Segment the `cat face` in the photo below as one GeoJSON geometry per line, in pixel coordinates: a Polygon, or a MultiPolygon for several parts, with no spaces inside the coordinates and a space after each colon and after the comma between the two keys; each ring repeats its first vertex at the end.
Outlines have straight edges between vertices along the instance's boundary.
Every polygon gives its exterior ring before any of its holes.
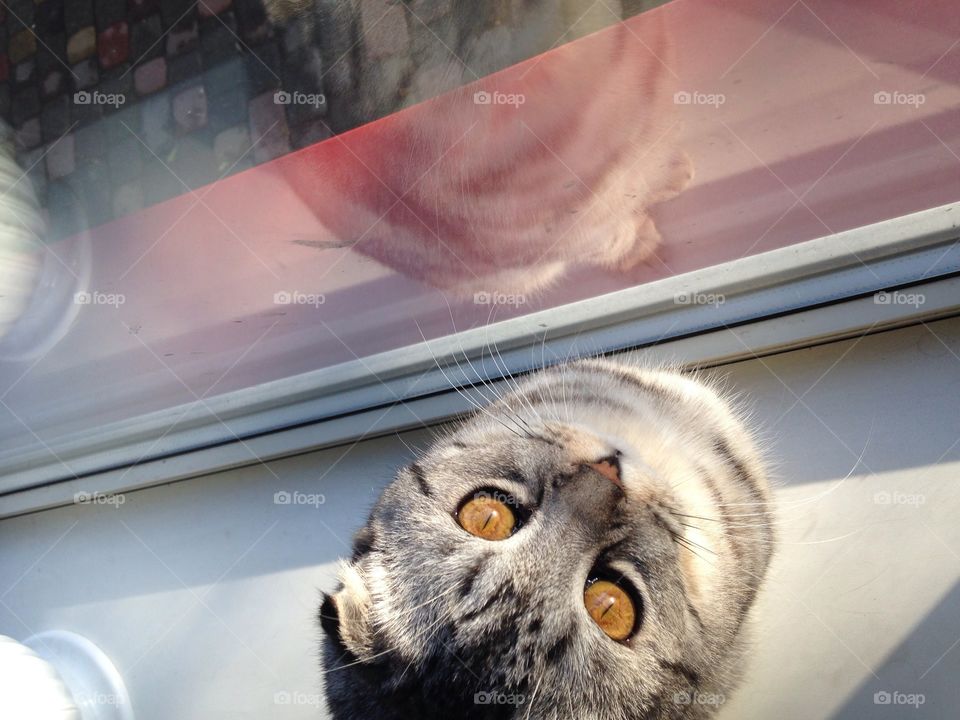
{"type": "MultiPolygon", "coordinates": [[[[722,517],[720,505],[698,475],[713,471],[714,481],[730,480],[729,497],[744,497],[732,486],[743,481],[715,443],[718,436],[728,452],[741,438],[728,438],[730,417],[712,394],[693,383],[662,374],[642,382],[607,363],[586,363],[547,373],[480,413],[401,472],[380,498],[342,575],[344,588],[325,601],[320,616],[329,635],[327,691],[336,717],[364,717],[361,708],[402,704],[415,717],[658,717],[661,710],[684,712],[678,700],[711,686],[722,657],[749,603],[745,589],[756,585],[740,572],[736,584],[716,578],[736,563],[727,541],[734,526],[693,537],[685,526],[687,515],[722,517]],[[703,434],[688,431],[698,402],[718,414],[699,418],[703,434]]],[[[768,544],[759,561],[765,568],[768,544]]]]}

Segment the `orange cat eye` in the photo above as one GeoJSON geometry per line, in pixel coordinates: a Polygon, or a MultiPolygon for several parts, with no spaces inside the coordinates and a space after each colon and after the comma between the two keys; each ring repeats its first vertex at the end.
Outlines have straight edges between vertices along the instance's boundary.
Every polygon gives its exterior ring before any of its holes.
{"type": "Polygon", "coordinates": [[[618,641],[626,640],[633,632],[636,622],[636,608],[631,597],[624,589],[612,582],[605,580],[596,580],[585,587],[584,594],[584,603],[591,618],[607,636],[618,641]]]}
{"type": "Polygon", "coordinates": [[[517,526],[517,522],[515,514],[507,504],[493,497],[479,495],[470,499],[461,506],[457,514],[457,520],[463,529],[475,536],[488,540],[503,540],[511,535],[517,526]]]}

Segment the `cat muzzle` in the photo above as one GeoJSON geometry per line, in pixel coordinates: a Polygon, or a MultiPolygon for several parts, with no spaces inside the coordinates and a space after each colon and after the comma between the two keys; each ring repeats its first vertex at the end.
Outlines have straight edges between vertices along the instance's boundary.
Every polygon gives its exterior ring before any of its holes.
{"type": "Polygon", "coordinates": [[[625,493],[625,488],[621,479],[621,467],[618,453],[585,465],[595,471],[618,487],[625,493]]]}

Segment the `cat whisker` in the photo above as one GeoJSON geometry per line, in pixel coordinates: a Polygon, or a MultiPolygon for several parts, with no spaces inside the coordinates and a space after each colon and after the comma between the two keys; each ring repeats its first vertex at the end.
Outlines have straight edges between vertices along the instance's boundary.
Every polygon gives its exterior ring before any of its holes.
{"type": "Polygon", "coordinates": [[[532,430],[526,422],[518,414],[510,412],[508,407],[500,404],[503,399],[491,381],[485,378],[483,373],[479,372],[474,366],[465,351],[461,351],[467,363],[470,367],[473,373],[479,380],[479,386],[474,385],[480,395],[486,403],[484,408],[491,417],[497,416],[497,409],[502,406],[507,411],[502,414],[505,418],[510,420],[513,424],[520,432],[528,437],[532,434],[532,430]],[[494,396],[494,400],[489,399],[480,389],[481,387],[490,389],[494,396]]]}
{"type": "MultiPolygon", "coordinates": [[[[508,425],[501,419],[495,415],[485,406],[478,402],[467,394],[458,384],[453,381],[443,368],[439,361],[434,357],[434,363],[449,385],[472,406],[478,411],[485,414],[510,432],[518,437],[524,437],[523,433],[519,432],[514,428],[508,425]]],[[[429,344],[418,322],[414,321],[420,333],[426,347],[430,349],[429,344]]]]}
{"type": "Polygon", "coordinates": [[[408,615],[412,615],[418,609],[428,606],[457,590],[457,587],[451,587],[444,591],[423,602],[408,608],[401,612],[391,614],[392,619],[404,618],[408,615]]]}
{"type": "MultiPolygon", "coordinates": [[[[543,419],[534,406],[523,393],[513,374],[509,372],[507,365],[498,348],[489,342],[489,323],[488,325],[487,347],[490,353],[490,357],[511,393],[523,407],[530,411],[532,415],[536,417],[541,426],[544,425],[543,419]]],[[[516,417],[522,421],[533,434],[533,430],[519,414],[515,413],[516,417]]],[[[502,405],[505,409],[509,409],[506,400],[501,396],[502,405]]]]}
{"type": "Polygon", "coordinates": [[[529,720],[532,712],[533,704],[535,700],[540,687],[540,681],[541,678],[539,678],[529,701],[528,708],[525,718],[525,720],[529,720]]]}
{"type": "Polygon", "coordinates": [[[773,516],[773,511],[768,511],[756,513],[732,514],[725,515],[724,518],[714,518],[680,513],[664,503],[663,506],[673,515],[680,517],[716,522],[723,522],[730,518],[758,517],[773,516]]]}
{"type": "MultiPolygon", "coordinates": [[[[822,545],[847,539],[863,532],[863,528],[858,528],[843,535],[819,540],[790,541],[784,540],[763,540],[759,538],[741,538],[753,543],[762,543],[768,545],[822,545]]],[[[736,529],[752,530],[764,527],[774,527],[773,523],[756,523],[737,525],[729,523],[718,529],[726,536],[730,536],[729,530],[736,529]]],[[[703,532],[708,532],[704,528],[677,520],[681,525],[703,532]]],[[[720,522],[712,518],[700,518],[706,520],[720,522]]],[[[778,521],[777,526],[783,525],[778,521]]],[[[686,515],[682,517],[691,517],[686,515]]]]}
{"type": "Polygon", "coordinates": [[[679,535],[673,534],[674,540],[680,545],[697,557],[707,562],[709,562],[690,545],[686,539],[679,535]]]}
{"type": "Polygon", "coordinates": [[[408,443],[407,443],[399,432],[393,433],[397,438],[404,446],[413,457],[418,457],[424,452],[420,449],[414,448],[408,443]]]}
{"type": "MultiPolygon", "coordinates": [[[[455,587],[451,587],[424,602],[406,609],[406,610],[393,616],[393,619],[404,618],[419,609],[433,603],[458,589],[455,587]]],[[[394,647],[385,650],[358,661],[338,666],[325,670],[323,674],[326,674],[364,663],[395,651],[394,647]]],[[[432,629],[447,619],[442,614],[438,619],[428,630],[432,629]]]]}
{"type": "MultiPolygon", "coordinates": [[[[857,529],[846,534],[830,538],[808,541],[786,541],[780,540],[774,541],[755,538],[745,538],[733,533],[728,532],[731,529],[756,529],[762,527],[772,527],[772,525],[728,525],[725,527],[717,528],[724,537],[737,537],[752,543],[760,543],[773,546],[790,545],[796,546],[825,544],[839,541],[847,539],[861,533],[863,529],[857,529]]],[[[679,524],[702,532],[709,532],[703,528],[692,524],[690,524],[678,521],[679,524]]]]}
{"type": "MultiPolygon", "coordinates": [[[[498,392],[494,384],[476,369],[466,352],[461,347],[461,353],[482,386],[490,389],[496,400],[491,401],[483,392],[479,393],[490,405],[486,408],[489,413],[494,414],[501,411],[529,439],[547,440],[537,432],[519,412],[509,406],[506,398],[498,392]]],[[[488,342],[487,346],[490,353],[490,358],[514,398],[538,420],[541,425],[545,425],[542,417],[531,402],[522,392],[513,374],[510,373],[499,351],[488,342]]]]}
{"type": "Polygon", "coordinates": [[[674,539],[678,542],[686,546],[691,546],[696,547],[716,556],[716,553],[711,549],[699,544],[680,534],[670,531],[674,539]]]}
{"type": "MultiPolygon", "coordinates": [[[[470,367],[482,387],[489,389],[493,396],[494,400],[492,401],[483,393],[480,395],[489,403],[500,400],[503,400],[504,396],[499,392],[495,384],[485,377],[485,374],[477,370],[461,342],[460,345],[460,352],[470,367]]],[[[452,326],[452,330],[456,333],[455,321],[449,301],[444,294],[444,299],[447,306],[452,326]]],[[[488,315],[488,319],[486,327],[489,332],[490,319],[490,315],[488,315]]],[[[480,362],[483,363],[483,357],[481,352],[480,362]]],[[[491,314],[492,308],[496,306],[491,306],[491,314]]]]}
{"type": "Polygon", "coordinates": [[[372,660],[396,651],[393,647],[388,649],[362,659],[343,665],[339,665],[322,671],[321,674],[325,675],[354,666],[366,663],[372,660]]]}
{"type": "MultiPolygon", "coordinates": [[[[781,526],[780,517],[776,515],[776,522],[774,522],[774,514],[771,512],[737,515],[731,514],[725,514],[720,518],[716,518],[687,514],[676,511],[666,505],[663,505],[671,515],[677,518],[684,518],[690,520],[701,520],[707,522],[719,523],[729,528],[756,528],[781,526]],[[731,522],[732,519],[739,520],[750,517],[768,518],[769,521],[743,522],[731,522]]],[[[682,521],[678,520],[683,525],[682,521]]]]}
{"type": "MultiPolygon", "coordinates": [[[[434,637],[439,630],[439,626],[447,619],[442,613],[436,622],[427,628],[427,631],[431,634],[421,643],[426,646],[434,637]]],[[[416,658],[409,663],[399,677],[398,682],[402,681],[407,672],[412,668],[416,661],[416,658]]]]}
{"type": "MultiPolygon", "coordinates": [[[[875,428],[875,420],[871,423],[871,428],[863,448],[854,464],[846,475],[821,492],[808,497],[795,500],[781,501],[777,503],[778,507],[789,507],[808,504],[819,501],[835,491],[850,478],[862,462],[864,458],[875,428]]],[[[719,507],[731,507],[741,505],[755,505],[760,503],[731,503],[729,504],[720,504],[719,507]]]]}
{"type": "Polygon", "coordinates": [[[793,546],[816,545],[832,543],[847,539],[861,533],[864,529],[860,528],[843,535],[819,540],[805,541],[784,541],[780,540],[776,542],[776,545],[788,545],[793,546]]]}

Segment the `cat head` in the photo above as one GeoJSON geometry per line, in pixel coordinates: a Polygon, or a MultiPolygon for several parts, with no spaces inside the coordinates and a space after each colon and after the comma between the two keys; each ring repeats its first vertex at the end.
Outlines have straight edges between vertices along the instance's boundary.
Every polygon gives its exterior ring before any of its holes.
{"type": "Polygon", "coordinates": [[[341,588],[324,599],[319,616],[327,637],[325,669],[328,698],[335,717],[385,717],[383,708],[400,708],[406,717],[553,717],[636,718],[701,689],[736,629],[728,620],[744,613],[744,587],[711,580],[727,563],[721,543],[691,539],[681,522],[700,498],[698,483],[678,473],[687,465],[708,469],[729,461],[707,437],[730,416],[686,415],[701,405],[722,413],[710,392],[688,381],[661,381],[650,398],[608,377],[599,379],[584,363],[542,375],[532,384],[482,411],[403,470],[383,492],[341,572],[341,588]],[[555,402],[545,400],[551,382],[555,402]],[[691,421],[705,432],[688,432],[691,421]]]}

